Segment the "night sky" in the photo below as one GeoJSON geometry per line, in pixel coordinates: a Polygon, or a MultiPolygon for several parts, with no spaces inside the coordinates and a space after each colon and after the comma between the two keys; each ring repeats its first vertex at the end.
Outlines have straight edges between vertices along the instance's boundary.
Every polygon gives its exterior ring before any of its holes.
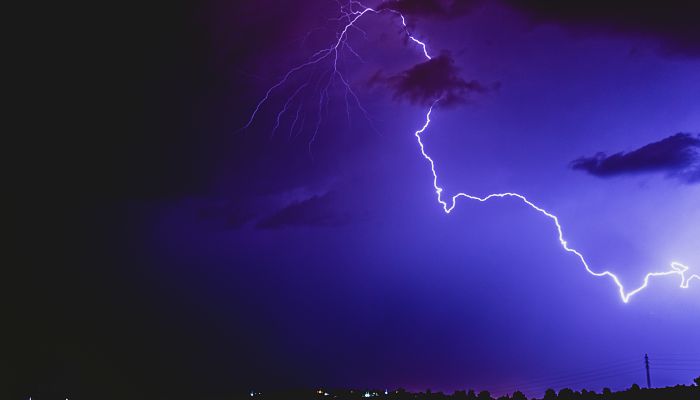
{"type": "Polygon", "coordinates": [[[72,16],[56,22],[48,9],[35,23],[61,25],[62,31],[25,34],[46,50],[30,70],[42,90],[25,93],[40,103],[26,122],[49,124],[40,135],[23,134],[15,168],[10,248],[19,254],[4,264],[1,375],[14,397],[44,391],[89,398],[88,394],[202,398],[281,388],[358,387],[422,390],[488,389],[499,395],[515,384],[541,396],[545,388],[527,382],[632,360],[639,369],[603,374],[573,389],[623,388],[644,381],[643,359],[694,359],[696,368],[652,370],[654,386],[688,384],[700,371],[700,278],[682,290],[679,274],[656,278],[625,305],[612,279],[589,275],[576,256],[561,249],[553,222],[516,199],[460,200],[449,215],[436,200],[429,163],[422,157],[414,132],[423,126],[428,108],[439,97],[423,141],[435,164],[444,196],[517,192],[559,217],[568,244],[584,254],[593,271],[612,271],[626,288],[640,287],[648,271],[668,271],[673,260],[689,267],[685,277],[700,273],[700,7],[693,1],[638,2],[475,0],[366,2],[383,13],[367,13],[348,31],[347,46],[341,46],[338,68],[352,92],[332,72],[332,59],[299,71],[272,92],[246,130],[255,106],[288,71],[334,43],[345,24],[336,1],[244,0],[131,5],[122,3],[61,10],[72,16]],[[410,33],[426,44],[431,60],[408,38],[397,12],[404,14],[410,33]]]}

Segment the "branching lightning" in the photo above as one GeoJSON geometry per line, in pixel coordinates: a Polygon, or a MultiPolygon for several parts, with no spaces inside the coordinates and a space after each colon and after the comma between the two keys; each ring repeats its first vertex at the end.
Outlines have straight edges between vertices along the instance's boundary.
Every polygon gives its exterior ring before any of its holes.
{"type": "MultiPolygon", "coordinates": [[[[340,14],[339,21],[347,21],[337,35],[335,42],[329,47],[315,53],[305,62],[291,69],[275,84],[268,89],[263,97],[257,104],[244,128],[250,127],[261,108],[270,98],[272,92],[286,84],[292,75],[304,69],[318,65],[325,60],[331,60],[332,68],[327,79],[320,89],[319,101],[318,105],[319,111],[313,134],[309,142],[309,151],[317,135],[322,121],[321,114],[323,107],[328,101],[328,91],[335,78],[339,79],[345,90],[347,115],[349,119],[350,111],[347,96],[351,95],[357,106],[368,119],[368,114],[348,82],[339,70],[338,65],[341,49],[347,49],[361,60],[361,58],[347,42],[348,35],[350,28],[362,31],[355,23],[366,14],[388,12],[399,16],[406,36],[414,43],[420,47],[424,56],[427,60],[431,59],[425,42],[418,39],[409,32],[405,18],[400,12],[390,9],[382,9],[378,10],[368,7],[357,1],[352,0],[345,4],[340,4],[340,14]]],[[[558,240],[562,248],[567,252],[575,255],[588,273],[596,277],[608,277],[616,284],[622,302],[628,303],[631,297],[648,287],[651,278],[664,276],[677,275],[681,278],[680,288],[687,289],[694,278],[700,281],[700,274],[686,274],[690,267],[678,262],[671,262],[668,270],[646,273],[642,286],[632,289],[626,289],[616,275],[609,271],[596,272],[590,266],[581,252],[570,246],[564,236],[563,229],[557,216],[537,205],[521,194],[511,192],[495,193],[480,197],[461,192],[454,195],[448,200],[443,199],[443,188],[439,185],[435,162],[426,151],[423,138],[431,122],[431,116],[434,108],[442,99],[438,99],[428,108],[423,126],[414,133],[422,156],[429,164],[433,178],[432,184],[437,196],[437,200],[446,214],[450,214],[460,198],[482,202],[500,198],[514,198],[551,220],[556,228],[558,240]]],[[[277,115],[273,133],[279,128],[281,118],[297,95],[309,85],[308,81],[294,91],[277,115]]],[[[300,103],[290,130],[290,136],[297,123],[301,108],[300,103]]]]}

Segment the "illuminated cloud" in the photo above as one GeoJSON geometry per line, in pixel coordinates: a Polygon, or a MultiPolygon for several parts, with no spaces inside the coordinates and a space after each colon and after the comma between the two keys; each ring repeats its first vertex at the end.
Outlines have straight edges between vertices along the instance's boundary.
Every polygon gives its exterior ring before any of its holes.
{"type": "Polygon", "coordinates": [[[383,82],[393,91],[395,99],[405,99],[414,104],[421,105],[430,105],[437,99],[441,99],[440,104],[444,106],[449,106],[465,102],[471,93],[485,93],[497,89],[499,84],[487,86],[475,80],[467,81],[459,76],[459,71],[450,55],[445,53],[416,65],[396,75],[388,77],[383,77],[379,73],[372,78],[371,83],[383,82]]]}
{"type": "Polygon", "coordinates": [[[571,167],[577,170],[582,170],[599,177],[608,177],[629,174],[661,172],[666,172],[668,176],[676,178],[688,183],[700,183],[700,135],[694,136],[687,133],[678,133],[660,141],[648,144],[636,150],[627,153],[621,152],[608,156],[602,152],[590,157],[582,157],[573,161],[571,167]]]}

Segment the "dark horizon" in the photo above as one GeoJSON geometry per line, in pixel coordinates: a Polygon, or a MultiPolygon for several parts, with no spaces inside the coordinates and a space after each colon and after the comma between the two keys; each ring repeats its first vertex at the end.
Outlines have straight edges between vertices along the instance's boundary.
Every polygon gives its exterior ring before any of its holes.
{"type": "Polygon", "coordinates": [[[516,390],[499,396],[486,390],[456,390],[452,393],[444,393],[427,389],[423,391],[411,392],[402,388],[394,389],[334,389],[294,390],[265,392],[252,390],[249,394],[250,398],[256,399],[304,399],[323,398],[346,399],[378,398],[397,399],[443,399],[466,400],[522,400],[533,399],[552,400],[597,399],[601,400],[614,399],[650,399],[695,399],[700,393],[700,377],[697,377],[694,385],[677,385],[672,387],[658,388],[645,388],[633,383],[628,389],[616,391],[605,388],[599,393],[585,389],[573,390],[568,388],[552,389],[546,389],[541,396],[528,397],[522,391],[516,390]]]}

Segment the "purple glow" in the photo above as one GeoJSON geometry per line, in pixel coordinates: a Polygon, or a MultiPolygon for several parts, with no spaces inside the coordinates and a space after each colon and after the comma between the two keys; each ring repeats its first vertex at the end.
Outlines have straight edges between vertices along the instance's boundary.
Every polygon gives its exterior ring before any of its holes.
{"type": "MultiPolygon", "coordinates": [[[[650,278],[674,275],[679,275],[681,279],[680,288],[688,288],[690,283],[694,279],[700,280],[700,275],[696,274],[686,276],[689,267],[673,260],[668,270],[656,272],[648,272],[644,277],[642,286],[632,289],[626,290],[618,277],[613,273],[609,271],[596,272],[591,268],[581,252],[569,246],[564,236],[562,227],[557,216],[538,206],[520,194],[511,192],[495,193],[480,197],[461,192],[452,196],[450,203],[442,199],[443,188],[438,185],[438,178],[434,160],[427,154],[422,139],[422,135],[430,125],[433,107],[440,103],[439,98],[431,105],[426,114],[425,123],[415,134],[422,156],[429,162],[433,178],[433,186],[437,195],[437,200],[447,215],[455,208],[457,199],[462,198],[483,202],[498,198],[517,198],[531,208],[550,219],[555,225],[557,230],[559,243],[566,252],[574,254],[579,260],[589,274],[598,277],[606,276],[612,279],[618,288],[621,300],[626,303],[635,295],[647,287],[650,278]]],[[[363,113],[367,116],[367,111],[362,107],[357,96],[343,76],[338,70],[339,47],[346,45],[347,35],[348,30],[364,15],[369,12],[379,12],[356,1],[351,1],[345,6],[341,6],[341,18],[350,20],[338,34],[338,38],[334,45],[326,49],[319,51],[312,56],[311,60],[292,69],[285,74],[283,78],[269,89],[257,105],[244,129],[250,127],[259,109],[269,98],[271,92],[285,83],[292,74],[304,68],[318,63],[333,53],[333,69],[328,82],[319,97],[319,109],[317,123],[309,144],[309,151],[317,135],[321,121],[321,110],[323,101],[328,97],[328,89],[334,76],[338,76],[348,92],[352,94],[363,113]],[[361,11],[353,11],[354,6],[359,6],[361,11]]],[[[403,26],[408,37],[422,48],[424,56],[428,60],[432,59],[428,53],[426,44],[413,36],[409,33],[405,18],[402,14],[394,10],[388,10],[399,15],[403,26]]],[[[273,132],[278,128],[280,117],[287,109],[289,103],[309,82],[301,86],[287,99],[282,110],[278,113],[276,122],[273,132]]],[[[347,107],[348,117],[350,112],[347,107]]]]}

